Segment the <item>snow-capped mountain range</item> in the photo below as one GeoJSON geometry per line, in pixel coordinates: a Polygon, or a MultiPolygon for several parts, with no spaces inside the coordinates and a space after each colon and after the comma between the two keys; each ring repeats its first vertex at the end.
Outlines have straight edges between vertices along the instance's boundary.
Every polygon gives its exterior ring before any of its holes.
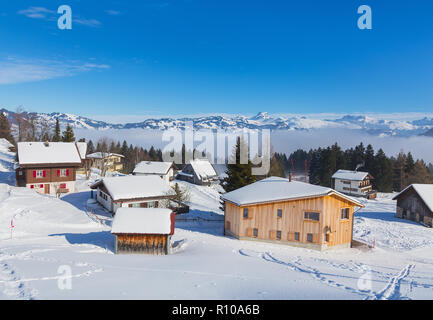
{"type": "MultiPolygon", "coordinates": [[[[380,119],[373,116],[361,115],[346,115],[332,119],[319,119],[306,116],[272,116],[265,112],[261,112],[254,116],[250,117],[239,115],[234,116],[222,115],[203,116],[199,117],[169,118],[150,118],[140,122],[121,124],[115,124],[92,119],[85,117],[71,114],[54,112],[56,113],[25,113],[24,115],[28,117],[32,117],[37,121],[53,127],[58,117],[61,127],[65,127],[68,123],[74,128],[96,130],[119,129],[155,129],[159,130],[174,129],[178,129],[183,130],[187,124],[192,122],[195,130],[206,129],[219,129],[233,131],[244,129],[263,129],[293,131],[296,130],[312,130],[332,128],[336,128],[358,130],[377,136],[401,136],[424,135],[433,136],[433,118],[426,117],[415,120],[392,120],[380,119]]],[[[5,109],[0,109],[0,112],[4,112],[12,123],[16,124],[16,113],[5,109]]]]}

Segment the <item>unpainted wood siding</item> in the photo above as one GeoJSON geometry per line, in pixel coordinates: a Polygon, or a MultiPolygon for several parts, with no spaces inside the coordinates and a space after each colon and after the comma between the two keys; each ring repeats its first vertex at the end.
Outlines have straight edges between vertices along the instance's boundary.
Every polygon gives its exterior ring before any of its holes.
{"type": "Polygon", "coordinates": [[[117,247],[117,253],[135,253],[154,254],[159,255],[168,254],[170,244],[168,235],[154,234],[116,234],[117,242],[116,249],[117,247]]]}
{"type": "Polygon", "coordinates": [[[257,238],[267,240],[295,241],[295,234],[299,232],[299,242],[304,243],[311,243],[307,238],[310,233],[312,237],[312,243],[316,244],[326,244],[329,246],[351,243],[352,237],[353,215],[354,209],[354,205],[340,197],[332,196],[324,196],[315,198],[242,206],[237,206],[226,201],[225,210],[225,228],[233,234],[241,238],[248,237],[254,237],[254,229],[257,229],[257,238]],[[319,213],[320,217],[319,221],[315,221],[304,218],[305,212],[314,212],[319,213]],[[350,208],[349,219],[341,219],[341,208],[350,208]],[[248,208],[248,218],[243,218],[243,209],[248,208]],[[278,218],[278,209],[282,209],[282,217],[278,218]],[[281,239],[277,238],[277,231],[281,231],[281,239]]]}

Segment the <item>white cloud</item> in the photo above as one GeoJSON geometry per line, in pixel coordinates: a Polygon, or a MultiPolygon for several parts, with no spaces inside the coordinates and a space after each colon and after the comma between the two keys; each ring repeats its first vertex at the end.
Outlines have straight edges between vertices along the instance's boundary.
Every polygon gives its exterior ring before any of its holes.
{"type": "Polygon", "coordinates": [[[118,15],[123,14],[119,11],[115,10],[106,10],[105,12],[109,15],[118,15]]]}
{"type": "Polygon", "coordinates": [[[81,18],[82,17],[74,19],[73,18],[73,23],[74,23],[86,26],[93,27],[97,27],[101,25],[101,22],[95,19],[89,19],[81,18]]]}
{"type": "Polygon", "coordinates": [[[13,84],[40,81],[64,77],[73,76],[78,74],[95,70],[105,70],[110,68],[110,65],[102,64],[79,62],[64,62],[53,60],[19,60],[10,57],[0,62],[0,85],[13,84]]]}
{"type": "Polygon", "coordinates": [[[55,13],[55,11],[42,7],[29,7],[29,8],[22,10],[18,11],[18,14],[23,15],[30,18],[39,19],[48,19],[52,17],[55,13]]]}
{"type": "MultiPolygon", "coordinates": [[[[40,19],[50,21],[55,21],[60,15],[56,11],[48,9],[44,7],[37,7],[33,6],[26,9],[20,10],[17,13],[33,19],[40,19]]],[[[99,27],[102,23],[98,20],[94,19],[88,19],[73,13],[72,15],[73,19],[73,23],[85,26],[92,27],[99,27]]]]}

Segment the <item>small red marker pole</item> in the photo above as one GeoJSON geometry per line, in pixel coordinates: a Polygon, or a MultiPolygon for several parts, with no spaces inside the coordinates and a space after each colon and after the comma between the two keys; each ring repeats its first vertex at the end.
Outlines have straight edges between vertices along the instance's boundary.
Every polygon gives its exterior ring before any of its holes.
{"type": "Polygon", "coordinates": [[[11,238],[12,240],[13,228],[14,230],[13,218],[11,220],[11,238]]]}

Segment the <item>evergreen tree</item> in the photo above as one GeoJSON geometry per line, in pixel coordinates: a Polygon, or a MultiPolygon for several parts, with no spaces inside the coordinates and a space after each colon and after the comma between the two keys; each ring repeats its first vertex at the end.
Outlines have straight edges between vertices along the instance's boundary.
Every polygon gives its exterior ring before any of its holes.
{"type": "Polygon", "coordinates": [[[405,170],[405,171],[408,175],[413,170],[415,166],[415,162],[411,153],[412,152],[409,152],[406,157],[405,170]]]}
{"type": "Polygon", "coordinates": [[[232,191],[252,183],[256,181],[256,177],[252,175],[252,164],[249,159],[247,164],[240,164],[241,156],[241,150],[247,150],[244,139],[243,137],[238,137],[236,145],[231,156],[231,160],[227,167],[226,172],[227,176],[224,180],[224,189],[228,192],[232,191]]]}
{"type": "Polygon", "coordinates": [[[0,115],[0,138],[3,138],[9,141],[10,143],[15,144],[15,140],[13,136],[12,136],[10,124],[5,114],[2,112],[0,115]]]}
{"type": "Polygon", "coordinates": [[[54,142],[58,142],[62,141],[61,132],[58,117],[56,120],[56,123],[53,138],[52,136],[52,141],[54,142]]]}
{"type": "Polygon", "coordinates": [[[391,160],[387,158],[383,150],[379,149],[375,157],[375,170],[376,174],[375,179],[375,183],[378,191],[383,192],[392,192],[393,187],[392,180],[393,172],[391,160]]]}
{"type": "Polygon", "coordinates": [[[95,148],[92,140],[88,140],[90,141],[87,144],[87,154],[91,154],[95,152],[95,148]]]}
{"type": "Polygon", "coordinates": [[[75,140],[74,132],[73,131],[72,127],[68,124],[65,130],[66,131],[63,131],[62,141],[65,142],[74,142],[75,140]]]}

